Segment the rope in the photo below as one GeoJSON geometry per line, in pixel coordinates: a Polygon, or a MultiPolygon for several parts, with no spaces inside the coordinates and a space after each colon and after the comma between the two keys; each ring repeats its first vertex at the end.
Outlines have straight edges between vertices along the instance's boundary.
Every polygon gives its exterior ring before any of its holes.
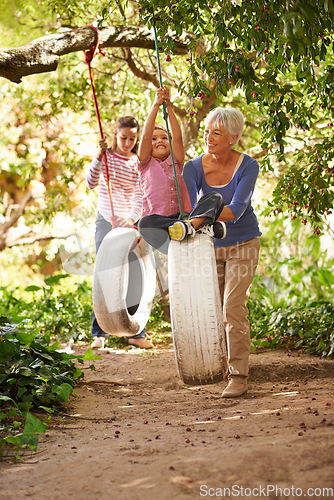
{"type": "MultiPolygon", "coordinates": [[[[104,136],[96,94],[95,85],[92,72],[91,63],[97,51],[99,43],[99,39],[98,30],[94,26],[90,25],[86,27],[92,28],[95,32],[96,38],[96,43],[91,49],[84,51],[85,61],[88,66],[89,73],[95,108],[101,139],[104,139],[104,136]]],[[[114,228],[116,227],[115,222],[115,216],[112,199],[112,192],[110,183],[110,179],[108,167],[108,160],[106,150],[103,155],[104,162],[105,166],[105,172],[108,191],[110,207],[111,211],[111,222],[114,228]]]]}
{"type": "MultiPolygon", "coordinates": [[[[165,121],[171,156],[176,189],[180,213],[179,219],[183,218],[186,214],[183,211],[178,182],[173,152],[170,132],[168,122],[168,116],[166,104],[167,103],[163,102],[163,117],[165,121]]],[[[155,46],[157,59],[159,79],[160,86],[162,87],[162,79],[160,59],[158,45],[157,35],[155,23],[155,16],[153,11],[153,25],[155,42],[155,46]]]]}
{"type": "MultiPolygon", "coordinates": [[[[104,137],[98,104],[92,70],[91,66],[91,62],[96,54],[98,47],[99,43],[99,39],[98,30],[94,26],[90,25],[86,26],[91,28],[95,31],[96,39],[96,43],[90,50],[84,51],[85,61],[87,63],[88,67],[95,108],[101,139],[105,138],[104,137]]],[[[105,151],[103,157],[105,165],[105,171],[108,190],[109,199],[111,212],[111,221],[113,228],[117,227],[117,224],[115,220],[115,216],[112,199],[112,193],[109,174],[108,165],[107,153],[105,151]]],[[[136,244],[138,247],[141,258],[142,256],[142,251],[140,243],[141,239],[141,235],[138,235],[136,244]]],[[[134,229],[138,230],[137,226],[133,226],[134,229]]],[[[99,52],[104,55],[102,51],[99,48],[99,52]]]]}

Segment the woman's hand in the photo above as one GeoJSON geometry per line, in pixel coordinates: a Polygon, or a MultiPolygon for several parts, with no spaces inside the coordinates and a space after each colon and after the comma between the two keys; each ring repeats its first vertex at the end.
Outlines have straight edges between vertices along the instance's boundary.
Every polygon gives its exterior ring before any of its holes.
{"type": "Polygon", "coordinates": [[[100,161],[102,161],[104,153],[108,148],[107,140],[104,138],[99,140],[98,147],[96,154],[96,158],[100,161]]]}

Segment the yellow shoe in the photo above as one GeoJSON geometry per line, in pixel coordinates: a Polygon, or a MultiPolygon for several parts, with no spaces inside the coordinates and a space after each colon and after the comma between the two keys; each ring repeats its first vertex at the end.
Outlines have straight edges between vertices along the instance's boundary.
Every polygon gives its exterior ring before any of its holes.
{"type": "Polygon", "coordinates": [[[169,234],[171,239],[177,241],[181,241],[187,236],[194,236],[195,234],[195,230],[190,221],[188,220],[184,220],[186,221],[176,221],[173,225],[168,228],[169,234]]]}
{"type": "Polygon", "coordinates": [[[186,227],[184,223],[180,221],[176,221],[173,225],[168,228],[169,235],[172,240],[178,241],[182,241],[185,237],[187,233],[186,227]]]}

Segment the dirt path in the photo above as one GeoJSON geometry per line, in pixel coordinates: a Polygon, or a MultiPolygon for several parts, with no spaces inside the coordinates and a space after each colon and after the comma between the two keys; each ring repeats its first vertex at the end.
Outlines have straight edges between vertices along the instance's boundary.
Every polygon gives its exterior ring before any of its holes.
{"type": "MultiPolygon", "coordinates": [[[[85,382],[78,387],[67,416],[42,436],[37,454],[27,457],[23,464],[1,465],[0,499],[19,500],[29,498],[57,500],[172,500],[220,497],[249,498],[334,498],[334,361],[277,351],[269,351],[250,355],[250,393],[236,400],[221,399],[221,393],[226,383],[197,387],[185,387],[178,378],[172,348],[165,348],[142,354],[138,350],[115,352],[101,351],[102,360],[95,362],[95,373],[85,367],[85,382]]],[[[76,353],[82,353],[84,349],[76,347],[76,353]]]]}

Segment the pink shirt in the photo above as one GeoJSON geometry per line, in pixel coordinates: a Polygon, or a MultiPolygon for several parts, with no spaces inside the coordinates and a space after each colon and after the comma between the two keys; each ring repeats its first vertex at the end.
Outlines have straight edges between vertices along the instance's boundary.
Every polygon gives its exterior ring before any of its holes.
{"type": "MultiPolygon", "coordinates": [[[[143,200],[142,216],[153,214],[166,215],[171,215],[180,212],[171,156],[170,154],[166,159],[162,161],[150,156],[146,162],[139,162],[140,182],[143,200]]],[[[182,207],[183,212],[189,213],[192,209],[187,189],[182,176],[183,163],[181,165],[174,159],[182,207]]]]}

